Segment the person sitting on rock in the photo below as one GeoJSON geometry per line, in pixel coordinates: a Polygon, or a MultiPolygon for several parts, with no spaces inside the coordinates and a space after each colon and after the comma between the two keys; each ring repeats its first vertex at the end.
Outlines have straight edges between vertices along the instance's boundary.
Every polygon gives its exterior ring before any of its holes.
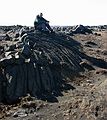
{"type": "Polygon", "coordinates": [[[36,16],[36,21],[35,19],[34,24],[35,30],[46,31],[48,31],[53,32],[53,31],[49,24],[49,21],[44,18],[43,19],[43,15],[44,14],[40,13],[41,14],[36,16]]]}

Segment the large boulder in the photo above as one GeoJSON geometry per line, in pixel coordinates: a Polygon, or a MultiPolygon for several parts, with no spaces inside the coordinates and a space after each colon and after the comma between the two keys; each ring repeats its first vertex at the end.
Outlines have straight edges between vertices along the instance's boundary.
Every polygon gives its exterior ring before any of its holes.
{"type": "Polygon", "coordinates": [[[73,28],[72,32],[75,34],[86,34],[87,33],[92,34],[92,33],[91,29],[89,29],[86,27],[82,25],[77,25],[77,26],[73,28]]]}

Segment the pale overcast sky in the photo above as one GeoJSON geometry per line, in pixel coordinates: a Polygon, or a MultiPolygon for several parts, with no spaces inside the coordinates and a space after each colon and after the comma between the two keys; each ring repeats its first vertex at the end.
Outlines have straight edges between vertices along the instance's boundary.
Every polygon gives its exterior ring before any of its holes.
{"type": "Polygon", "coordinates": [[[107,0],[0,0],[0,25],[20,25],[33,26],[33,22],[37,14],[38,14],[41,12],[43,13],[45,18],[50,21],[50,25],[75,25],[79,24],[88,25],[96,25],[107,24],[107,0]]]}

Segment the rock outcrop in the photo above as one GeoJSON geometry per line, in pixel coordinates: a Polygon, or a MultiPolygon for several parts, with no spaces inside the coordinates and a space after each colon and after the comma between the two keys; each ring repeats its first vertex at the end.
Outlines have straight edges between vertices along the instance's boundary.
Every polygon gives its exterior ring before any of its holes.
{"type": "Polygon", "coordinates": [[[23,34],[20,38],[19,36],[19,41],[13,45],[8,46],[8,49],[3,49],[5,50],[3,54],[4,56],[0,61],[0,65],[1,73],[0,71],[1,76],[0,81],[0,98],[2,98],[1,102],[2,101],[5,100],[6,102],[11,103],[18,100],[20,97],[24,96],[29,93],[30,95],[35,97],[42,94],[46,92],[53,93],[53,91],[56,91],[62,88],[65,84],[67,77],[72,76],[77,74],[81,71],[83,70],[80,64],[81,60],[82,62],[80,55],[79,57],[80,50],[79,52],[80,45],[79,43],[73,40],[67,36],[66,35],[56,34],[51,34],[43,33],[36,31],[34,32],[30,32],[23,34]]]}
{"type": "Polygon", "coordinates": [[[86,27],[82,25],[77,25],[77,26],[73,28],[72,32],[75,34],[86,34],[87,33],[92,34],[92,33],[91,29],[89,29],[86,27]]]}

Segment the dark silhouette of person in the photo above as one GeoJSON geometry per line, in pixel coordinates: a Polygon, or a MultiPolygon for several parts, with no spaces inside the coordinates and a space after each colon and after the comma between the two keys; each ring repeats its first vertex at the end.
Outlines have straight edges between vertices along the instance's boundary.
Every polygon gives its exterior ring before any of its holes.
{"type": "Polygon", "coordinates": [[[36,20],[34,21],[34,25],[35,29],[37,29],[43,31],[48,31],[53,32],[53,29],[50,27],[49,22],[49,21],[44,18],[42,13],[39,13],[41,14],[36,16],[36,20]]]}

